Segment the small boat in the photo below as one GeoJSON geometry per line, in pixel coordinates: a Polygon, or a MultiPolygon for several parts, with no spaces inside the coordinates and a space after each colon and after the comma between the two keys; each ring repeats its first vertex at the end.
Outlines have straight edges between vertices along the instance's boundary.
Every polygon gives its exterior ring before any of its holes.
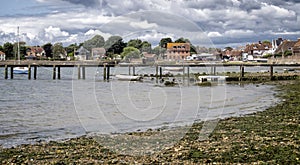
{"type": "Polygon", "coordinates": [[[13,73],[16,74],[28,74],[28,67],[14,67],[13,69],[13,73]]]}
{"type": "Polygon", "coordinates": [[[170,71],[175,71],[176,72],[183,71],[183,67],[165,67],[165,70],[170,71]]]}
{"type": "Polygon", "coordinates": [[[143,78],[141,76],[137,76],[127,75],[116,75],[115,77],[119,80],[134,81],[139,81],[143,78]]]}
{"type": "Polygon", "coordinates": [[[219,82],[226,81],[226,78],[229,76],[219,76],[209,75],[207,76],[200,76],[198,77],[201,83],[202,82],[206,82],[204,81],[213,82],[219,82]]]}

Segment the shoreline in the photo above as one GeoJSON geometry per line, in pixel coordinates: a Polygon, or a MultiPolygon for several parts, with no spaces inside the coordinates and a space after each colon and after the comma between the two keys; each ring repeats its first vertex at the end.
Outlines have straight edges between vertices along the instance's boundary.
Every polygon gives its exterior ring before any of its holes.
{"type": "MultiPolygon", "coordinates": [[[[22,163],[37,164],[53,164],[57,163],[66,164],[74,163],[85,164],[89,163],[104,164],[116,163],[121,164],[152,163],[193,163],[197,164],[206,163],[283,163],[300,163],[299,142],[300,135],[298,126],[300,113],[300,80],[294,81],[270,82],[278,85],[280,97],[283,101],[274,106],[263,111],[241,117],[232,117],[220,120],[213,132],[206,140],[199,140],[199,132],[203,126],[202,123],[194,123],[184,137],[172,146],[164,148],[159,152],[155,152],[151,154],[139,156],[121,154],[110,150],[102,146],[93,138],[85,136],[64,141],[58,142],[52,142],[30,145],[23,145],[13,148],[4,148],[0,147],[0,163],[5,164],[15,163],[18,164],[22,163]]],[[[127,136],[149,137],[158,133],[158,130],[150,130],[143,132],[135,132],[124,134],[127,136]]]]}

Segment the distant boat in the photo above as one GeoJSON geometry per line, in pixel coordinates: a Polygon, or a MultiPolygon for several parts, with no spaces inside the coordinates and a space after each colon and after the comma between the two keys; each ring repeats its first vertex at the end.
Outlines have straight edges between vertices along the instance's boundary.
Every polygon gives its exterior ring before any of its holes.
{"type": "Polygon", "coordinates": [[[183,67],[165,67],[165,70],[170,71],[175,71],[176,72],[183,71],[183,67]]]}
{"type": "Polygon", "coordinates": [[[16,74],[28,74],[28,67],[14,67],[13,69],[13,73],[16,74]]]}
{"type": "Polygon", "coordinates": [[[119,80],[134,81],[139,81],[143,78],[141,76],[137,76],[125,75],[116,75],[115,77],[119,80]]]}
{"type": "Polygon", "coordinates": [[[207,76],[200,76],[198,77],[201,83],[202,82],[206,82],[204,81],[213,82],[219,82],[226,81],[226,78],[229,76],[219,76],[209,75],[207,76]]]}

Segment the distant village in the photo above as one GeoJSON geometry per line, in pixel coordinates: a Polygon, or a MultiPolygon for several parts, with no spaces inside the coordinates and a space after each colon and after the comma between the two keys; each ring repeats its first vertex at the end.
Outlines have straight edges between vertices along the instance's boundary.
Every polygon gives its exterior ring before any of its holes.
{"type": "MultiPolygon", "coordinates": [[[[23,60],[75,60],[79,61],[94,60],[113,60],[124,61],[134,63],[147,63],[154,62],[158,60],[163,61],[220,61],[224,62],[233,61],[247,61],[266,62],[270,59],[287,58],[295,56],[300,57],[300,38],[296,41],[280,38],[269,41],[259,41],[255,43],[252,43],[236,48],[227,47],[222,50],[215,48],[207,48],[199,46],[194,46],[189,42],[166,42],[153,49],[143,49],[140,47],[131,46],[134,48],[126,50],[127,55],[123,49],[120,51],[111,55],[108,54],[108,48],[102,47],[92,47],[86,48],[83,43],[79,46],[75,46],[66,48],[62,47],[62,44],[56,45],[56,50],[53,50],[55,45],[45,46],[24,46],[24,42],[22,47],[21,56],[23,60]],[[133,56],[131,51],[136,51],[134,52],[139,55],[133,56]],[[47,50],[49,53],[49,48],[51,52],[51,56],[47,55],[47,50]]],[[[11,44],[12,46],[9,59],[5,50],[8,45],[0,46],[0,61],[11,60],[16,60],[17,55],[20,50],[20,44],[17,52],[16,50],[16,44],[11,44]]]]}

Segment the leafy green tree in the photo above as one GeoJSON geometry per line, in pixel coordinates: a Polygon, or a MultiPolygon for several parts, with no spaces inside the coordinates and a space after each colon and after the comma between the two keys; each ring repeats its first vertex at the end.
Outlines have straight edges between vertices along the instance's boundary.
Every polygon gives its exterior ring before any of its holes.
{"type": "Polygon", "coordinates": [[[65,48],[66,51],[68,56],[73,57],[74,57],[74,51],[79,49],[80,47],[76,44],[78,43],[73,43],[75,44],[70,44],[69,46],[65,48]]]}
{"type": "Polygon", "coordinates": [[[121,53],[121,57],[126,59],[139,58],[141,57],[140,52],[137,48],[133,47],[125,47],[123,52],[121,53]]]}
{"type": "Polygon", "coordinates": [[[122,37],[118,36],[113,36],[109,37],[107,41],[105,43],[104,47],[106,50],[106,52],[107,56],[112,57],[116,54],[120,54],[122,53],[124,48],[126,47],[126,43],[124,43],[122,37]]]}
{"type": "Polygon", "coordinates": [[[105,41],[103,37],[100,35],[95,35],[92,39],[88,40],[83,43],[83,47],[85,48],[91,52],[91,49],[94,48],[100,48],[104,46],[105,45],[105,41]]]}
{"type": "Polygon", "coordinates": [[[164,54],[166,53],[166,48],[163,48],[159,46],[155,47],[152,51],[153,54],[155,54],[159,57],[164,58],[164,54]]]}
{"type": "Polygon", "coordinates": [[[264,44],[270,44],[272,43],[268,40],[265,40],[261,42],[264,44]]]}
{"type": "Polygon", "coordinates": [[[54,59],[59,59],[63,57],[64,58],[65,56],[66,51],[65,53],[65,51],[62,43],[55,43],[52,48],[53,56],[54,59]]]}
{"type": "Polygon", "coordinates": [[[134,47],[140,50],[142,47],[142,40],[138,39],[131,39],[129,42],[128,40],[127,47],[134,47]]]}
{"type": "MultiPolygon", "coordinates": [[[[19,42],[20,50],[19,49],[20,53],[20,58],[22,58],[20,59],[25,58],[27,48],[26,47],[26,42],[21,42],[23,41],[19,42]]],[[[18,57],[17,58],[18,54],[18,43],[14,43],[13,46],[14,57],[17,59],[18,57]]]]}
{"type": "Polygon", "coordinates": [[[3,47],[4,46],[0,45],[0,51],[3,51],[3,47]]]}
{"type": "Polygon", "coordinates": [[[13,49],[14,47],[12,43],[8,42],[6,42],[3,46],[3,51],[6,55],[6,58],[9,59],[13,59],[14,57],[13,49]]]}
{"type": "Polygon", "coordinates": [[[182,37],[178,39],[174,42],[177,43],[190,43],[190,40],[188,39],[186,39],[182,37]]]}
{"type": "Polygon", "coordinates": [[[159,46],[163,48],[167,48],[167,43],[172,43],[172,39],[170,38],[162,38],[160,41],[159,46]]]}
{"type": "Polygon", "coordinates": [[[143,41],[142,44],[140,51],[142,52],[146,52],[150,53],[152,48],[151,42],[150,44],[148,41],[143,41]]]}
{"type": "Polygon", "coordinates": [[[48,57],[52,58],[52,44],[50,43],[48,43],[42,46],[43,50],[44,49],[46,57],[47,57],[50,58],[48,57]]]}

